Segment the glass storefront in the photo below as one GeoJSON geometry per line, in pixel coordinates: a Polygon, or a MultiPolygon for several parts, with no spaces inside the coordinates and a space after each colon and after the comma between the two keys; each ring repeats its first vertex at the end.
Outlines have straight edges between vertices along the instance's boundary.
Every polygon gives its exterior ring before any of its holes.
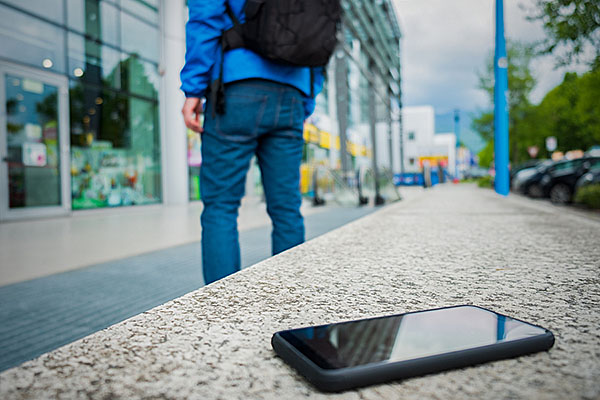
{"type": "Polygon", "coordinates": [[[6,138],[8,179],[9,209],[18,209],[28,207],[59,206],[61,202],[60,168],[58,124],[58,87],[30,78],[25,78],[7,73],[4,81],[6,104],[6,138]]]}
{"type": "MultiPolygon", "coordinates": [[[[65,73],[65,59],[64,30],[54,24],[43,21],[0,3],[0,44],[0,57],[5,59],[59,73],[65,73]]],[[[27,3],[27,1],[14,1],[15,4],[27,3]]]]}
{"type": "Polygon", "coordinates": [[[201,150],[201,134],[188,129],[187,132],[187,145],[188,143],[187,152],[188,167],[189,185],[189,200],[193,201],[197,201],[201,199],[200,186],[200,169],[202,161],[201,150]]]}
{"type": "MultiPolygon", "coordinates": [[[[158,118],[158,101],[160,38],[158,0],[0,0],[0,59],[68,77],[68,103],[70,142],[70,160],[64,160],[70,167],[71,206],[74,210],[107,207],[159,203],[162,197],[160,132],[158,118]]],[[[7,128],[8,152],[35,153],[34,142],[45,145],[46,159],[44,167],[26,166],[8,171],[8,184],[14,194],[10,199],[11,205],[33,206],[54,205],[60,198],[58,166],[58,142],[51,134],[57,119],[50,115],[56,108],[56,100],[52,100],[53,87],[43,84],[36,93],[23,89],[28,78],[5,75],[7,106],[11,113],[7,128]],[[43,183],[35,186],[42,195],[25,190],[27,180],[43,183]],[[35,138],[31,145],[27,144],[32,134],[35,138]],[[19,79],[21,85],[11,85],[19,79]]]]}

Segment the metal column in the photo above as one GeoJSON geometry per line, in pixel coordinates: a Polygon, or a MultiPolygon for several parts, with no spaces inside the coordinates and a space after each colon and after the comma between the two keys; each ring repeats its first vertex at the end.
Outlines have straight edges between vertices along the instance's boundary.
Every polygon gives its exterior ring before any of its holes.
{"type": "Polygon", "coordinates": [[[340,142],[340,156],[343,175],[346,180],[350,171],[350,166],[346,144],[347,140],[346,132],[348,127],[348,91],[349,93],[347,78],[347,62],[345,53],[341,48],[337,50],[335,60],[335,70],[336,104],[338,126],[340,142]]]}
{"type": "MultiPolygon", "coordinates": [[[[374,198],[375,205],[380,205],[385,203],[384,199],[380,194],[378,165],[377,160],[377,151],[376,128],[376,110],[375,95],[376,97],[375,88],[373,82],[374,79],[369,79],[368,89],[369,109],[369,126],[372,145],[372,161],[375,189],[375,200],[374,198]]],[[[371,62],[369,70],[374,71],[374,66],[371,62]]]]}
{"type": "Polygon", "coordinates": [[[393,153],[393,140],[392,117],[392,109],[391,100],[393,95],[391,91],[388,91],[388,96],[386,100],[387,112],[387,119],[388,139],[389,161],[390,173],[392,177],[394,172],[393,153]]]}
{"type": "Polygon", "coordinates": [[[508,78],[507,74],[508,64],[504,32],[504,17],[503,0],[496,0],[496,31],[495,54],[495,62],[494,66],[495,74],[494,101],[495,99],[494,121],[495,135],[494,133],[495,155],[495,189],[497,193],[505,196],[509,194],[509,126],[507,96],[508,96],[508,78]]]}
{"type": "Polygon", "coordinates": [[[187,204],[189,200],[189,180],[187,156],[187,130],[180,111],[186,98],[180,88],[180,72],[183,66],[185,57],[185,0],[169,1],[164,0],[160,2],[161,8],[162,43],[161,65],[166,66],[160,85],[160,103],[161,149],[163,200],[165,204],[187,204]]]}

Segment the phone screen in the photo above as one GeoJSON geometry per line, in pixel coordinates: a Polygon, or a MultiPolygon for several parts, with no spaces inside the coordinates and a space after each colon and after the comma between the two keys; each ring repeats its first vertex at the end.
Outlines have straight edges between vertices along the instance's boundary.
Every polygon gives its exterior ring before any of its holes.
{"type": "Polygon", "coordinates": [[[309,327],[282,332],[282,337],[322,368],[331,369],[343,368],[382,362],[397,362],[526,338],[545,334],[545,329],[473,306],[459,306],[450,308],[427,311],[313,327],[309,327]]]}

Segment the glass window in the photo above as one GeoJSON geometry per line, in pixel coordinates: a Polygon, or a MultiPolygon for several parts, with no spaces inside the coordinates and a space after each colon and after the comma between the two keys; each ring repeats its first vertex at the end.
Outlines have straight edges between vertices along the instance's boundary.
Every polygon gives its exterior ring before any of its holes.
{"type": "Polygon", "coordinates": [[[60,181],[60,152],[58,117],[58,88],[35,79],[19,76],[6,75],[5,82],[6,106],[6,126],[7,164],[9,187],[9,208],[16,208],[50,206],[57,206],[61,204],[60,181]]]}
{"type": "Polygon", "coordinates": [[[4,6],[0,5],[0,41],[0,57],[58,72],[64,72],[65,68],[64,58],[64,33],[61,29],[4,6]]]}
{"type": "Polygon", "coordinates": [[[387,87],[379,74],[374,74],[375,78],[377,93],[375,97],[376,99],[376,114],[375,112],[377,122],[386,122],[389,117],[389,111],[388,106],[385,99],[382,95],[386,96],[388,92],[387,87]]]}
{"type": "Polygon", "coordinates": [[[348,94],[348,104],[349,108],[348,115],[348,123],[350,128],[354,127],[360,123],[360,110],[362,93],[361,91],[360,84],[361,74],[354,60],[350,59],[348,63],[347,75],[349,91],[348,94]]]}
{"type": "Polygon", "coordinates": [[[73,82],[70,92],[71,118],[71,164],[73,209],[84,209],[114,206],[122,206],[157,203],[161,198],[161,182],[160,143],[158,127],[158,108],[156,102],[125,96],[109,90],[73,82]]]}
{"type": "Polygon", "coordinates": [[[325,114],[329,114],[329,106],[328,101],[329,103],[328,88],[328,74],[324,72],[324,77],[322,91],[317,95],[316,100],[316,108],[325,114]]]}
{"type": "Polygon", "coordinates": [[[201,150],[201,135],[189,129],[187,131],[187,142],[188,146],[187,151],[188,163],[189,185],[189,200],[195,201],[201,199],[200,184],[200,169],[202,161],[201,150]]]}
{"type": "Polygon", "coordinates": [[[560,171],[569,169],[576,168],[582,165],[583,161],[584,160],[571,160],[573,161],[568,161],[556,164],[553,168],[553,171],[560,171]]]}
{"type": "Polygon", "coordinates": [[[103,146],[105,142],[110,142],[109,147],[114,148],[129,147],[129,133],[128,120],[129,114],[127,97],[106,89],[77,82],[73,82],[70,91],[71,144],[79,146],[91,146],[97,144],[96,142],[101,141],[103,146]]]}
{"type": "Polygon", "coordinates": [[[121,13],[121,38],[122,48],[129,53],[136,54],[147,59],[157,62],[159,61],[159,51],[160,41],[158,28],[142,21],[126,13],[121,13]]]}
{"type": "Polygon", "coordinates": [[[68,33],[68,41],[69,75],[82,81],[115,88],[121,88],[121,53],[77,34],[68,33]]]}
{"type": "Polygon", "coordinates": [[[61,24],[63,23],[63,0],[4,0],[5,3],[11,4],[19,8],[61,24]]]}
{"type": "Polygon", "coordinates": [[[122,88],[132,93],[147,97],[154,99],[157,99],[160,79],[156,65],[142,60],[135,55],[126,55],[126,57],[122,62],[122,88]]]}
{"type": "Polygon", "coordinates": [[[158,107],[156,103],[132,97],[129,100],[129,109],[130,117],[129,124],[131,135],[130,145],[128,151],[128,157],[127,170],[123,173],[130,180],[129,184],[137,195],[136,204],[147,204],[160,202],[161,196],[161,165],[160,140],[158,122],[158,107]]]}
{"type": "Polygon", "coordinates": [[[408,134],[408,140],[415,140],[415,133],[414,131],[410,131],[408,134]]]}
{"type": "Polygon", "coordinates": [[[155,24],[158,24],[158,0],[121,0],[121,6],[123,10],[125,10],[138,17],[155,24]]]}
{"type": "Polygon", "coordinates": [[[343,31],[345,42],[349,47],[352,47],[354,42],[354,37],[352,33],[349,29],[344,29],[343,31]]]}
{"type": "Polygon", "coordinates": [[[360,108],[360,123],[366,124],[369,123],[369,118],[370,96],[372,95],[369,83],[366,77],[361,73],[359,73],[359,86],[360,108]]]}
{"type": "Polygon", "coordinates": [[[119,39],[119,12],[117,8],[109,3],[103,2],[99,2],[96,0],[67,0],[68,25],[73,29],[103,42],[117,46],[120,44],[119,39]]]}

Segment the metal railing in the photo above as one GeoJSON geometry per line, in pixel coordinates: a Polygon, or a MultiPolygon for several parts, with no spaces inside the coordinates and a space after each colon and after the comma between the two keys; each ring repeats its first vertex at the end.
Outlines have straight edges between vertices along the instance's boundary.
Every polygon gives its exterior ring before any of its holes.
{"type": "Polygon", "coordinates": [[[321,165],[313,166],[311,177],[311,185],[313,197],[313,205],[318,206],[328,203],[334,203],[339,205],[348,206],[356,205],[361,206],[368,204],[372,201],[374,205],[379,205],[390,202],[401,200],[401,196],[393,181],[393,176],[391,171],[385,170],[380,171],[378,185],[375,184],[375,175],[371,168],[359,168],[356,172],[345,175],[340,171],[321,165]]]}

